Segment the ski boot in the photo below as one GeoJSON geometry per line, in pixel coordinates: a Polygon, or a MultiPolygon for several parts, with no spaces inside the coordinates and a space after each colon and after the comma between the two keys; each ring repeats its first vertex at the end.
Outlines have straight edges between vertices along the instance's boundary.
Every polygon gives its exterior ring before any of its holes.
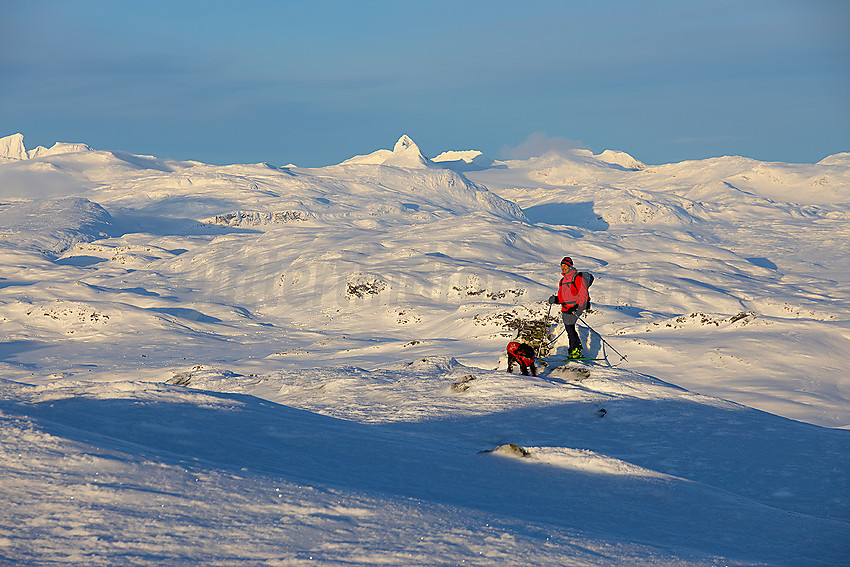
{"type": "Polygon", "coordinates": [[[574,360],[581,359],[582,357],[582,347],[578,346],[569,350],[568,356],[568,360],[574,360]]]}

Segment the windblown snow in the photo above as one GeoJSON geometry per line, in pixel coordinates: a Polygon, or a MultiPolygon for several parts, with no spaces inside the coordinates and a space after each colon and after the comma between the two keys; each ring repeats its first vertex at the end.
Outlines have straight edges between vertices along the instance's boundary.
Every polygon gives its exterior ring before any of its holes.
{"type": "Polygon", "coordinates": [[[0,422],[0,563],[28,565],[777,565],[850,565],[850,153],[838,153],[815,164],[768,163],[735,156],[647,166],[625,152],[574,150],[521,160],[495,161],[474,150],[449,150],[431,159],[406,134],[394,145],[322,169],[260,164],[217,166],[100,150],[72,142],[27,150],[21,133],[0,139],[0,422]],[[602,361],[564,365],[563,336],[538,377],[507,374],[503,348],[524,322],[543,320],[559,278],[558,260],[565,255],[594,275],[593,306],[580,330],[586,352],[602,361]]]}

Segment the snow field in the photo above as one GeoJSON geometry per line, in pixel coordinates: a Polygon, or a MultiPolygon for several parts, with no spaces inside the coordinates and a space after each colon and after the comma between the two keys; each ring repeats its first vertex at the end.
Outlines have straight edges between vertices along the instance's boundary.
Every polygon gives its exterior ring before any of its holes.
{"type": "MultiPolygon", "coordinates": [[[[0,442],[0,559],[19,564],[522,565],[837,565],[850,563],[848,499],[850,401],[845,367],[850,359],[849,165],[843,153],[814,164],[769,164],[733,157],[650,167],[621,152],[555,154],[523,161],[497,162],[471,151],[427,159],[407,136],[388,149],[325,168],[274,167],[267,164],[216,166],[65,145],[32,153],[14,136],[0,140],[0,413],[4,434],[0,442]],[[586,351],[619,366],[586,365],[588,376],[549,367],[537,378],[506,374],[503,350],[523,320],[543,318],[563,254],[596,275],[587,322],[629,359],[623,362],[585,327],[581,329],[586,351]]],[[[551,361],[563,361],[563,336],[551,361]]]]}

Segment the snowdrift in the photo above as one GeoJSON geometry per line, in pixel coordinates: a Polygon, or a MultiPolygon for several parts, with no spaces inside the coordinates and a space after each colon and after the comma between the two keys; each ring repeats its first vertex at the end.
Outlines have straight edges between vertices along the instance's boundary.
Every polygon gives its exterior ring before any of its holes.
{"type": "Polygon", "coordinates": [[[30,250],[54,256],[68,250],[78,243],[89,242],[108,237],[111,230],[112,217],[103,207],[84,198],[68,198],[33,201],[13,202],[0,206],[0,226],[3,232],[3,238],[0,242],[0,246],[15,251],[30,250]]]}

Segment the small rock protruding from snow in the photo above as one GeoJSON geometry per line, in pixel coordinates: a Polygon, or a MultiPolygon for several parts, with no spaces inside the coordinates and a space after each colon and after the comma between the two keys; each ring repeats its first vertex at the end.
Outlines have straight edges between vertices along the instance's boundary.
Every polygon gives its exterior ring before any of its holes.
{"type": "Polygon", "coordinates": [[[581,381],[590,377],[591,373],[587,368],[563,365],[555,367],[551,370],[551,374],[555,374],[563,378],[571,379],[575,381],[581,381]]]}
{"type": "Polygon", "coordinates": [[[458,393],[466,392],[472,386],[471,382],[477,378],[471,374],[467,374],[462,378],[457,380],[451,384],[449,388],[451,392],[458,393]]]}
{"type": "Polygon", "coordinates": [[[491,453],[499,455],[517,458],[528,458],[532,455],[526,448],[512,443],[502,445],[492,450],[484,451],[486,453],[491,453]]]}

